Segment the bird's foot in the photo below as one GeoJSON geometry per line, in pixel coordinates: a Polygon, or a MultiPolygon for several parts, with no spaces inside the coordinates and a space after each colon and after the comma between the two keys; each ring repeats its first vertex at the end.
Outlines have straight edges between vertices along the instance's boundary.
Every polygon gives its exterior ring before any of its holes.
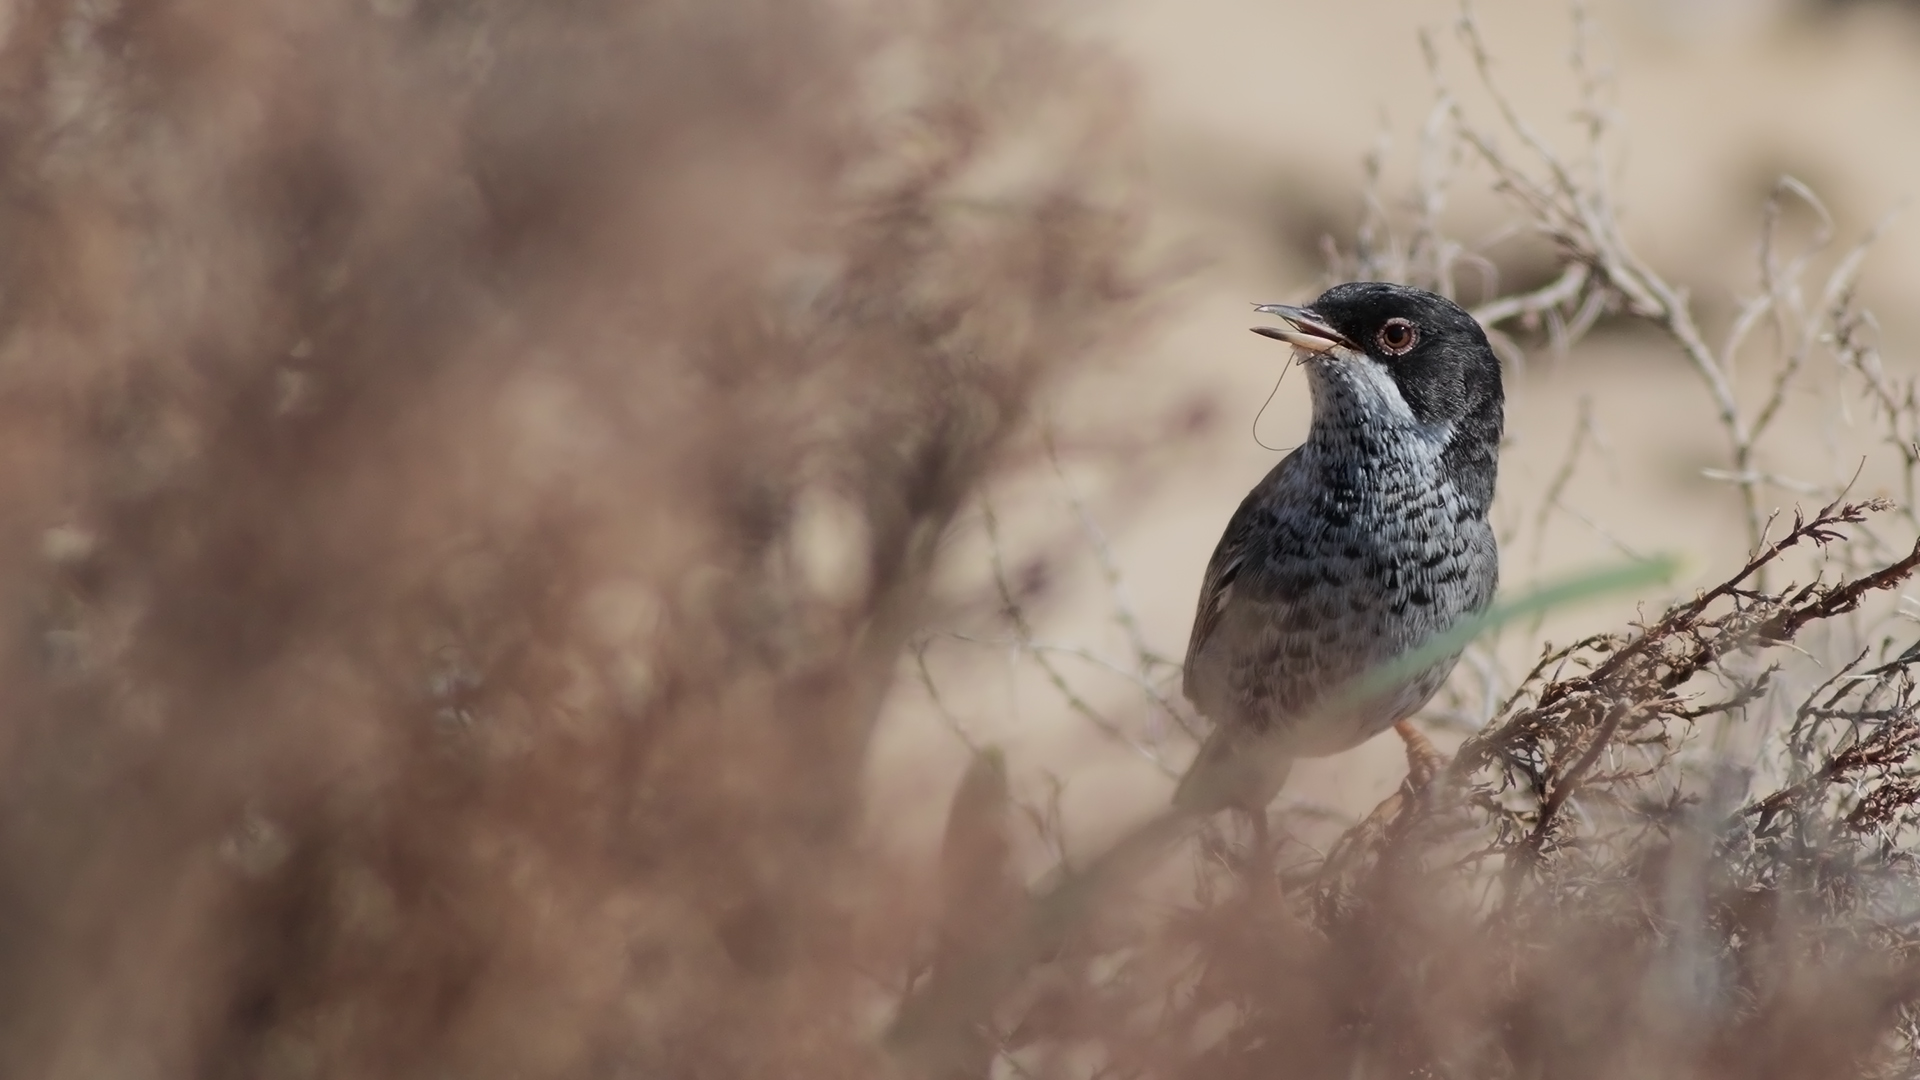
{"type": "Polygon", "coordinates": [[[1394,730],[1404,742],[1408,766],[1408,773],[1404,788],[1410,795],[1425,791],[1446,764],[1446,758],[1439,753],[1428,738],[1414,727],[1410,721],[1403,720],[1394,724],[1394,730]]]}
{"type": "Polygon", "coordinates": [[[1430,786],[1447,762],[1426,736],[1413,727],[1409,721],[1402,720],[1394,725],[1394,729],[1404,742],[1408,766],[1407,777],[1396,791],[1380,803],[1350,832],[1349,839],[1363,839],[1369,846],[1386,838],[1389,829],[1399,822],[1421,802],[1430,786]]]}

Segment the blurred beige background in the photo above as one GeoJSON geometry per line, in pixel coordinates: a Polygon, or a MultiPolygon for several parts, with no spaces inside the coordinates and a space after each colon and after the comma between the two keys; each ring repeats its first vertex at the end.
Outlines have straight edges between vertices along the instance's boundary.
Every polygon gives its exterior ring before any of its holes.
{"type": "MultiPolygon", "coordinates": [[[[1065,487],[1044,468],[1021,471],[997,501],[1008,574],[1034,578],[1033,636],[1128,667],[1132,650],[1092,549],[1080,541],[1070,490],[1104,532],[1147,645],[1177,663],[1183,651],[1199,576],[1223,523],[1246,490],[1279,458],[1250,433],[1285,358],[1273,343],[1248,334],[1250,302],[1310,299],[1323,283],[1320,237],[1349,241],[1359,214],[1363,157],[1386,138],[1384,195],[1407,192],[1435,92],[1416,36],[1424,26],[1441,42],[1446,77],[1484,127],[1498,126],[1449,27],[1460,9],[1444,0],[1356,0],[1317,4],[1263,0],[1126,0],[1081,10],[1077,30],[1124,56],[1140,98],[1155,237],[1181,273],[1139,350],[1057,392],[1050,408],[1062,435],[1065,487]],[[1131,446],[1127,453],[1098,453],[1099,433],[1131,446]]],[[[1611,168],[1630,243],[1669,280],[1690,288],[1705,329],[1716,344],[1738,299],[1755,291],[1757,228],[1766,194],[1782,172],[1808,183],[1834,214],[1838,251],[1914,193],[1920,158],[1920,5],[1607,0],[1591,5],[1598,64],[1611,72],[1619,131],[1611,168]]],[[[1728,463],[1702,384],[1663,337],[1612,322],[1561,358],[1537,341],[1508,373],[1508,432],[1498,508],[1508,587],[1637,552],[1677,552],[1689,561],[1675,592],[1726,570],[1746,545],[1735,492],[1701,473],[1728,463]],[[1538,519],[1544,490],[1561,464],[1584,399],[1591,402],[1599,448],[1581,460],[1564,501],[1575,511],[1538,519]]],[[[958,611],[952,629],[988,642],[936,640],[926,653],[940,708],[907,665],[872,760],[877,837],[904,850],[927,850],[967,753],[961,736],[1004,747],[1022,797],[1043,804],[1055,782],[1069,843],[1082,850],[1160,805],[1191,744],[1167,734],[1164,767],[1097,731],[1032,659],[1004,645],[1005,623],[958,611]]],[[[1559,148],[1577,151],[1570,9],[1560,3],[1509,0],[1475,5],[1500,80],[1528,122],[1559,148]]],[[[1852,473],[1865,456],[1864,493],[1886,483],[1885,456],[1830,373],[1810,372],[1763,454],[1765,467],[1823,484],[1852,473]]],[[[1920,222],[1906,214],[1871,251],[1860,296],[1878,320],[1888,370],[1907,378],[1920,332],[1920,222]]],[[[1362,813],[1400,779],[1400,744],[1386,737],[1344,756],[1301,764],[1286,798],[1362,813]]],[[[1160,734],[1139,689],[1086,657],[1058,654],[1054,663],[1080,700],[1148,744],[1160,734]]],[[[1513,218],[1482,168],[1462,166],[1450,186],[1449,234],[1472,244],[1513,218]]],[[[1290,447],[1305,430],[1305,379],[1287,377],[1257,424],[1262,442],[1290,447]]],[[[1542,633],[1557,640],[1625,623],[1638,604],[1623,596],[1555,616],[1542,633]]],[[[988,587],[989,550],[976,527],[956,537],[950,565],[956,597],[988,587]]],[[[1504,642],[1498,652],[1513,664],[1536,650],[1538,637],[1504,642]]],[[[1763,393],[1764,365],[1758,359],[1744,397],[1763,393]]],[[[1512,265],[1512,243],[1488,249],[1495,265],[1512,265]]],[[[1794,494],[1776,489],[1770,498],[1790,510],[1794,494]]],[[[1177,672],[1158,685],[1177,700],[1177,672]]]]}

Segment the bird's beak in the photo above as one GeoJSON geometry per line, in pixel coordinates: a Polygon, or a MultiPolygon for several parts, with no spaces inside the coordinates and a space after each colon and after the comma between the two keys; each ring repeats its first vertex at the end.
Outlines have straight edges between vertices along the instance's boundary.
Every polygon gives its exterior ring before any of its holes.
{"type": "Polygon", "coordinates": [[[1264,304],[1254,307],[1257,312],[1274,315],[1284,320],[1287,325],[1278,327],[1266,326],[1251,328],[1254,333],[1286,342],[1300,349],[1315,353],[1326,353],[1339,346],[1358,351],[1358,347],[1343,335],[1329,326],[1315,313],[1308,309],[1280,304],[1264,304]]]}

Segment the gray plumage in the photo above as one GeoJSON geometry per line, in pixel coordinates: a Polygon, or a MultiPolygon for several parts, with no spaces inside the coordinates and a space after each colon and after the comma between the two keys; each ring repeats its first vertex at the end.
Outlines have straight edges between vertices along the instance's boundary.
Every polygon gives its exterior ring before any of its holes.
{"type": "Polygon", "coordinates": [[[1435,294],[1384,283],[1352,283],[1332,288],[1307,309],[1269,305],[1288,325],[1256,331],[1294,344],[1312,386],[1313,417],[1310,435],[1251,491],[1230,520],[1206,571],[1185,665],[1183,691],[1216,728],[1176,792],[1175,804],[1201,812],[1232,806],[1259,813],[1279,790],[1291,758],[1331,755],[1351,748],[1413,714],[1440,688],[1458,658],[1451,655],[1364,699],[1330,707],[1361,676],[1409,652],[1489,606],[1498,580],[1498,554],[1487,516],[1494,489],[1503,405],[1499,366],[1480,327],[1466,312],[1435,294]]]}

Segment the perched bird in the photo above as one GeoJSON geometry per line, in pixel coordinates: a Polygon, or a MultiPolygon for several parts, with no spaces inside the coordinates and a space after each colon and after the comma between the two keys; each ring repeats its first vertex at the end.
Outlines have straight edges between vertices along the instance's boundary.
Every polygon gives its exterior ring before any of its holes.
{"type": "Polygon", "coordinates": [[[1201,814],[1232,807],[1251,813],[1264,835],[1265,808],[1282,786],[1292,759],[1343,752],[1409,717],[1432,697],[1455,665],[1457,652],[1356,696],[1357,681],[1486,609],[1499,576],[1496,540],[1486,516],[1494,494],[1504,401],[1500,367],[1483,330],[1467,312],[1439,295],[1390,283],[1360,282],[1334,286],[1306,308],[1275,304],[1257,307],[1284,324],[1253,331],[1292,345],[1311,382],[1312,416],[1310,435],[1249,493],[1229,521],[1206,570],[1184,667],[1184,693],[1215,728],[1175,791],[1175,807],[1201,814]]]}

